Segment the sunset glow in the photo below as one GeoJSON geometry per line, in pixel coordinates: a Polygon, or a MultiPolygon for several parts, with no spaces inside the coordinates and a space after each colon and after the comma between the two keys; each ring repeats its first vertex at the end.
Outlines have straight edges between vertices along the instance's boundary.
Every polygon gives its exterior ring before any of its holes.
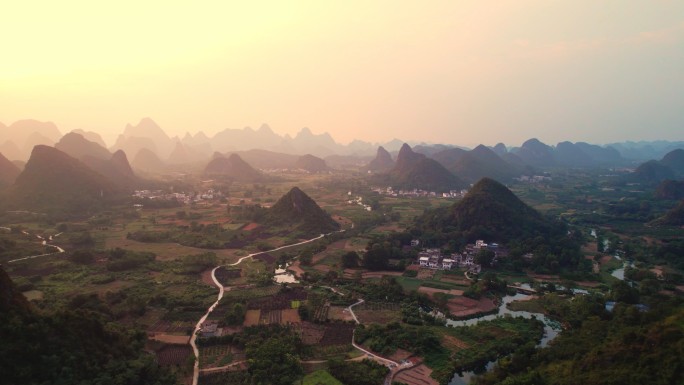
{"type": "Polygon", "coordinates": [[[516,146],[531,136],[553,143],[563,140],[603,143],[621,139],[680,139],[684,115],[684,3],[673,1],[437,1],[426,3],[386,1],[369,2],[271,1],[241,2],[207,1],[192,2],[124,1],[105,3],[71,0],[58,2],[38,1],[8,2],[1,6],[0,121],[6,124],[25,118],[54,121],[63,132],[78,128],[99,131],[110,144],[125,125],[148,115],[173,136],[202,130],[210,135],[225,128],[257,127],[266,121],[276,132],[293,134],[306,126],[318,133],[327,131],[344,143],[356,138],[371,141],[400,139],[472,145],[502,141],[516,146]]]}

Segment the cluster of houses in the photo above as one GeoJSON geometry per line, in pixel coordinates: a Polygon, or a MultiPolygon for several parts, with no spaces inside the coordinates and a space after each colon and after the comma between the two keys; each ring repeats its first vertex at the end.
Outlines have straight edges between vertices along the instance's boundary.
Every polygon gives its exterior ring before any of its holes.
{"type": "MultiPolygon", "coordinates": [[[[495,256],[494,261],[498,258],[506,256],[508,254],[506,249],[495,243],[488,244],[481,240],[477,240],[476,243],[467,245],[463,253],[454,253],[448,256],[444,256],[440,249],[425,249],[419,253],[418,260],[420,267],[432,269],[449,270],[455,267],[466,268],[469,272],[478,273],[481,271],[481,265],[475,263],[475,255],[483,249],[493,250],[495,256]]],[[[418,245],[418,241],[414,240],[411,244],[414,246],[418,245]]]]}
{"type": "Polygon", "coordinates": [[[549,176],[545,175],[538,175],[528,176],[524,175],[514,179],[520,182],[533,184],[540,183],[547,181],[551,181],[553,179],[549,176]]]}
{"type": "MultiPolygon", "coordinates": [[[[356,197],[348,200],[347,203],[352,205],[354,204],[358,205],[362,207],[367,211],[372,211],[372,207],[369,205],[364,203],[363,201],[363,197],[358,196],[356,197]]],[[[352,192],[350,191],[349,190],[348,195],[348,196],[352,196],[352,192]]]]}
{"type": "Polygon", "coordinates": [[[377,193],[381,195],[396,197],[431,197],[454,198],[462,198],[467,192],[467,190],[452,190],[448,192],[440,193],[418,189],[406,190],[395,190],[391,187],[384,188],[373,188],[372,190],[377,193]]]}
{"type": "Polygon", "coordinates": [[[175,192],[165,192],[161,190],[135,190],[132,196],[135,198],[146,198],[152,200],[176,201],[187,205],[194,202],[209,201],[223,197],[223,193],[213,189],[209,189],[202,192],[195,193],[175,192]]]}

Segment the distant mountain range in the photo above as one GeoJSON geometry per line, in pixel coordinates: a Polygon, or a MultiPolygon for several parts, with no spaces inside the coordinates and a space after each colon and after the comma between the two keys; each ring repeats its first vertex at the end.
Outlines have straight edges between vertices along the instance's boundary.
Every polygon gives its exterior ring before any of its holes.
{"type": "Polygon", "coordinates": [[[98,143],[88,140],[81,134],[73,132],[67,134],[56,143],[54,147],[59,150],[79,160],[93,170],[101,174],[117,185],[130,187],[135,184],[138,180],[134,173],[127,156],[122,150],[118,150],[113,154],[98,143]]]}
{"type": "MultiPolygon", "coordinates": [[[[467,187],[467,183],[460,178],[450,172],[436,160],[429,158],[423,154],[414,152],[408,144],[404,144],[400,150],[393,168],[389,172],[377,174],[372,178],[376,184],[393,186],[394,188],[407,190],[416,189],[439,192],[447,192],[453,190],[460,190],[467,187]]],[[[380,157],[386,156],[380,151],[380,157]]]]}
{"type": "Polygon", "coordinates": [[[55,124],[51,122],[42,122],[35,120],[28,119],[15,122],[9,126],[0,125],[0,150],[9,160],[27,160],[35,145],[47,145],[52,146],[60,139],[62,135],[55,124]]]}
{"type": "Polygon", "coordinates": [[[450,171],[461,178],[468,182],[473,183],[484,177],[492,178],[502,182],[507,182],[529,170],[524,167],[509,163],[498,155],[491,149],[483,145],[479,145],[475,149],[468,151],[456,148],[446,150],[436,153],[433,157],[450,171]]]}
{"type": "MultiPolygon", "coordinates": [[[[241,129],[226,129],[210,136],[201,131],[192,134],[188,133],[181,137],[171,137],[151,118],[143,118],[136,124],[127,124],[112,146],[107,149],[111,152],[122,150],[134,159],[141,150],[146,149],[152,152],[166,165],[200,162],[208,162],[212,153],[242,152],[257,149],[292,155],[310,154],[320,158],[335,156],[373,157],[379,144],[390,153],[396,154],[403,144],[399,138],[380,144],[355,140],[346,145],[338,144],[329,133],[314,134],[309,128],[303,128],[294,136],[276,134],[266,123],[256,130],[249,127],[241,129]]],[[[580,142],[561,142],[554,146],[547,145],[536,139],[530,139],[518,147],[508,147],[501,142],[490,149],[509,164],[516,164],[520,167],[530,166],[539,168],[558,167],[583,167],[628,165],[638,161],[660,158],[672,150],[684,147],[684,142],[655,141],[649,142],[624,142],[601,146],[580,142]]],[[[7,127],[0,122],[0,150],[9,160],[27,160],[34,145],[53,145],[59,141],[62,135],[54,123],[31,120],[20,120],[7,127]]],[[[462,150],[469,151],[465,148],[447,144],[435,144],[413,143],[413,151],[432,157],[441,152],[462,150]]],[[[91,131],[73,130],[78,134],[102,147],[106,147],[100,135],[91,131]]],[[[355,163],[350,159],[344,159],[346,164],[355,163]]],[[[449,160],[434,158],[442,163],[449,160]]]]}

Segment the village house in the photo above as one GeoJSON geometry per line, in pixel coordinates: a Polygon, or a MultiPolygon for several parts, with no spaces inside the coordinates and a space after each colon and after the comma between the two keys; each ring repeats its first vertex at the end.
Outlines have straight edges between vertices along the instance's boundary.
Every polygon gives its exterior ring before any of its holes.
{"type": "Polygon", "coordinates": [[[447,270],[451,270],[453,266],[454,262],[452,259],[446,258],[442,260],[442,269],[447,270]]]}
{"type": "MultiPolygon", "coordinates": [[[[473,244],[467,244],[463,253],[453,253],[448,256],[443,256],[440,249],[425,249],[418,253],[418,263],[421,268],[437,269],[446,270],[450,270],[456,267],[465,268],[472,273],[481,273],[481,266],[475,262],[475,256],[483,249],[494,251],[494,263],[498,257],[504,257],[508,255],[508,250],[497,243],[487,243],[482,240],[478,240],[473,244]]],[[[415,239],[416,247],[419,243],[415,239]]],[[[413,240],[410,244],[414,245],[413,240]]]]}
{"type": "Polygon", "coordinates": [[[216,321],[208,321],[201,325],[201,327],[200,332],[202,337],[205,338],[221,336],[222,332],[222,330],[218,328],[218,322],[216,321]]]}

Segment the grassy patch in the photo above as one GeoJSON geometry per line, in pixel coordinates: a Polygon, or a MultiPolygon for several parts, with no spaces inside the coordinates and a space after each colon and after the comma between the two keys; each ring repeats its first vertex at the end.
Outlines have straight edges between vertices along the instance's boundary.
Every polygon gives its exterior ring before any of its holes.
{"type": "Polygon", "coordinates": [[[513,311],[525,311],[535,313],[545,313],[544,305],[537,300],[529,300],[527,301],[516,301],[511,303],[507,305],[507,308],[513,311]]]}
{"type": "Polygon", "coordinates": [[[395,276],[396,282],[400,284],[405,292],[415,291],[419,290],[418,289],[421,285],[423,281],[419,279],[415,278],[400,276],[396,277],[395,276]]]}
{"type": "Polygon", "coordinates": [[[336,379],[328,372],[324,370],[318,370],[304,377],[302,384],[305,385],[344,385],[336,379]]]}

